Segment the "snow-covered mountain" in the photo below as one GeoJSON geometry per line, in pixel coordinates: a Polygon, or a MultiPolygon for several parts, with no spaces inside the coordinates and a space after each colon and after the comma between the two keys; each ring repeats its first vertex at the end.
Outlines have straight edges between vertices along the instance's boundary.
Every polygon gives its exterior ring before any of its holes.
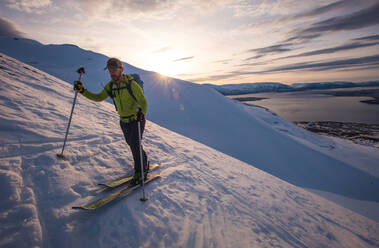
{"type": "Polygon", "coordinates": [[[291,86],[276,82],[260,82],[256,83],[252,83],[230,84],[219,85],[207,84],[203,84],[205,85],[215,89],[219,92],[225,95],[236,95],[252,93],[267,92],[279,92],[292,91],[293,89],[291,86]]]}
{"type": "MultiPolygon", "coordinates": [[[[23,38],[0,37],[0,52],[26,63],[61,79],[67,82],[71,82],[77,78],[76,70],[81,66],[84,66],[86,70],[85,82],[88,89],[95,91],[99,91],[103,88],[102,85],[109,81],[107,71],[103,71],[108,58],[101,54],[86,50],[84,50],[74,45],[69,44],[57,45],[43,45],[37,41],[23,38]]],[[[142,75],[147,72],[125,63],[128,73],[137,73],[142,75]]]]}
{"type": "Polygon", "coordinates": [[[302,90],[321,89],[328,89],[347,88],[364,87],[368,87],[379,86],[379,81],[356,82],[351,82],[338,81],[334,82],[323,82],[303,83],[297,83],[290,85],[296,90],[302,90]]]}
{"type": "Polygon", "coordinates": [[[215,89],[219,92],[224,95],[238,95],[254,93],[269,92],[280,92],[301,91],[317,89],[332,89],[343,88],[366,87],[379,86],[379,81],[359,82],[361,83],[351,82],[342,82],[339,81],[335,82],[323,82],[301,83],[296,83],[289,85],[284,84],[280,83],[273,83],[265,82],[234,84],[215,85],[211,84],[203,84],[215,89]]]}
{"type": "MultiPolygon", "coordinates": [[[[284,181],[252,166],[190,139],[148,121],[144,141],[144,145],[152,162],[162,162],[161,179],[145,186],[150,201],[142,203],[138,200],[141,192],[136,192],[130,196],[93,212],[84,212],[71,209],[73,205],[80,205],[107,193],[101,190],[97,184],[131,172],[131,155],[122,137],[113,106],[107,102],[95,103],[80,97],[76,107],[66,150],[67,160],[57,160],[55,154],[60,151],[74,94],[71,85],[30,66],[0,53],[0,104],[1,108],[0,121],[1,154],[0,159],[0,247],[355,247],[379,247],[379,223],[374,221],[284,181]]],[[[306,151],[312,146],[316,150],[321,150],[326,143],[321,137],[312,145],[306,139],[300,139],[299,135],[310,136],[308,132],[298,133],[297,138],[292,134],[298,130],[284,122],[278,123],[280,119],[265,111],[257,108],[250,108],[247,112],[256,116],[256,123],[264,133],[264,126],[274,125],[271,132],[278,136],[276,141],[283,145],[293,145],[287,141],[283,144],[281,132],[275,129],[280,127],[303,147],[298,156],[299,166],[294,166],[297,170],[306,169],[304,161],[313,159],[313,154],[306,151]]],[[[340,160],[336,160],[336,164],[321,164],[320,170],[327,165],[330,172],[327,176],[338,182],[348,171],[340,160]]],[[[264,151],[262,147],[252,147],[251,152],[269,154],[280,161],[288,151],[284,146],[280,150],[264,151]]],[[[339,152],[345,151],[347,161],[350,155],[356,155],[358,148],[337,141],[332,143],[339,152]]],[[[350,174],[352,192],[363,193],[363,198],[375,198],[375,191],[371,192],[361,181],[363,192],[353,184],[358,180],[350,174]]],[[[375,174],[374,180],[378,177],[378,169],[368,162],[360,169],[349,168],[360,175],[375,174]]],[[[226,104],[219,106],[218,113],[226,106],[236,104],[236,109],[246,108],[242,105],[225,100],[226,104]]],[[[176,83],[176,91],[189,90],[188,84],[176,83]]],[[[370,162],[371,156],[354,159],[370,162]]],[[[304,173],[294,171],[294,176],[302,177],[304,173]]],[[[371,181],[372,188],[377,188],[377,181],[371,181]]],[[[330,185],[327,177],[326,185],[330,185]]]]}

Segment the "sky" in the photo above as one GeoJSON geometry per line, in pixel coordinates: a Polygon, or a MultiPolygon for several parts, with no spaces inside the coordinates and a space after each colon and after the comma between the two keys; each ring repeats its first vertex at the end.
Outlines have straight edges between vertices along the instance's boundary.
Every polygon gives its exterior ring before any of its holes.
{"type": "Polygon", "coordinates": [[[117,57],[126,62],[142,69],[155,71],[161,74],[197,83],[229,84],[238,83],[268,82],[295,83],[330,81],[362,81],[379,80],[379,0],[338,0],[332,1],[318,0],[196,0],[81,0],[0,0],[0,36],[15,36],[33,39],[45,44],[72,44],[113,57],[117,57]]]}

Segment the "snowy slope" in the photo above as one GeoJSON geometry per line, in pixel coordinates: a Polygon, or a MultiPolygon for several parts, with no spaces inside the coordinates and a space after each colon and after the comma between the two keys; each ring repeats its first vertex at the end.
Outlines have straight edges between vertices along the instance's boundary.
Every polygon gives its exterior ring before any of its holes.
{"type": "MultiPolygon", "coordinates": [[[[0,52],[12,57],[59,78],[64,81],[71,82],[77,78],[76,71],[80,66],[84,66],[86,70],[86,79],[84,82],[89,89],[95,91],[99,91],[103,88],[102,85],[109,81],[107,71],[103,71],[108,57],[101,54],[86,50],[84,50],[74,45],[67,44],[57,45],[44,45],[34,40],[19,38],[4,37],[0,37],[0,52]]],[[[149,72],[139,69],[131,65],[125,63],[125,67],[129,73],[138,73],[142,75],[149,72]]]]}
{"type": "MultiPolygon", "coordinates": [[[[148,102],[148,110],[147,119],[163,127],[197,141],[235,158],[241,160],[290,183],[310,190],[324,196],[328,193],[351,200],[354,204],[343,205],[375,220],[379,220],[378,208],[372,207],[367,212],[367,206],[379,206],[379,175],[378,171],[379,149],[361,146],[352,146],[350,143],[313,134],[283,119],[271,112],[260,108],[247,106],[227,98],[209,87],[166,77],[162,77],[158,74],[136,69],[127,64],[123,64],[128,72],[139,72],[145,83],[145,92],[148,102]]],[[[25,39],[14,40],[10,38],[0,38],[0,50],[9,53],[27,62],[33,61],[34,65],[43,70],[71,82],[77,78],[75,71],[79,65],[84,65],[88,71],[83,80],[86,86],[94,91],[101,89],[101,82],[107,82],[110,78],[103,69],[106,58],[102,55],[83,50],[77,47],[66,45],[45,46],[25,39]]],[[[81,123],[80,127],[84,130],[88,123],[81,123]]],[[[95,121],[98,117],[91,117],[90,121],[95,121]]],[[[93,135],[90,131],[87,135],[93,135]]]]}
{"type": "Polygon", "coordinates": [[[55,154],[60,151],[73,96],[71,86],[47,74],[4,55],[0,55],[0,102],[1,106],[0,125],[1,148],[0,163],[0,247],[254,247],[378,247],[379,227],[378,223],[279,179],[249,165],[192,140],[174,133],[151,122],[147,123],[144,144],[151,160],[163,163],[160,179],[147,185],[148,203],[139,202],[140,192],[136,192],[129,197],[93,212],[72,211],[71,206],[83,204],[104,194],[96,184],[131,172],[131,155],[122,138],[117,119],[111,104],[90,102],[80,96],[74,115],[66,153],[67,161],[57,160],[55,154]]]}

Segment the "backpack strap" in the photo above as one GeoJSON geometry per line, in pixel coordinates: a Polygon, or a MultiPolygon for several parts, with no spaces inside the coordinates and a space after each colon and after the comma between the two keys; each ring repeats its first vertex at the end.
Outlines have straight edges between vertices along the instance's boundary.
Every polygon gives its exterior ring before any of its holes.
{"type": "Polygon", "coordinates": [[[109,85],[109,89],[108,90],[105,86],[104,88],[106,91],[109,97],[111,97],[113,100],[114,97],[112,89],[113,87],[114,82],[112,80],[109,85]]]}
{"type": "Polygon", "coordinates": [[[126,82],[126,87],[129,93],[136,102],[138,102],[138,101],[133,92],[131,86],[132,82],[134,79],[131,75],[127,75],[128,82],[126,82]]]}
{"type": "Polygon", "coordinates": [[[133,92],[131,87],[132,81],[135,79],[130,75],[126,75],[127,80],[126,83],[126,87],[122,87],[117,89],[113,89],[114,82],[112,80],[109,85],[109,89],[108,91],[105,87],[105,91],[106,90],[108,95],[112,100],[115,106],[117,112],[117,107],[114,100],[115,95],[113,93],[114,90],[119,90],[125,88],[129,91],[128,92],[137,103],[138,103],[138,101],[133,92]]]}
{"type": "Polygon", "coordinates": [[[114,100],[113,87],[114,82],[112,80],[109,85],[109,89],[108,91],[105,87],[105,91],[106,90],[108,95],[112,100],[116,109],[117,112],[117,107],[114,100]]]}

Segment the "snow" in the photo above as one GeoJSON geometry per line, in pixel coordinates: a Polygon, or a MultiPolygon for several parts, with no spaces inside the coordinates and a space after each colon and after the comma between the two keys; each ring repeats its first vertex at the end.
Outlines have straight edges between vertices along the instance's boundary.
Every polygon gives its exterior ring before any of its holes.
{"type": "MultiPolygon", "coordinates": [[[[148,102],[148,109],[147,119],[161,126],[211,147],[219,151],[243,161],[300,187],[330,192],[358,200],[379,202],[379,194],[375,194],[379,189],[379,183],[376,173],[371,171],[378,169],[379,151],[361,146],[350,149],[348,154],[351,160],[345,159],[346,150],[343,145],[338,145],[334,140],[310,133],[283,119],[269,111],[265,111],[260,108],[247,106],[226,98],[209,87],[162,76],[156,73],[144,71],[124,63],[124,67],[128,73],[136,72],[140,74],[145,83],[145,92],[148,102]],[[330,173],[332,172],[340,174],[337,181],[330,173]],[[351,185],[360,185],[359,188],[351,185]],[[365,168],[370,168],[368,172],[365,168]]],[[[72,81],[76,79],[75,71],[80,66],[85,66],[87,72],[83,79],[84,84],[89,89],[96,92],[101,91],[102,85],[110,79],[103,69],[107,58],[103,55],[83,50],[78,47],[66,45],[44,45],[25,39],[14,40],[4,36],[0,41],[0,51],[5,51],[9,54],[26,62],[34,61],[34,65],[41,69],[58,77],[63,80],[72,81]]],[[[269,83],[265,85],[269,88],[277,83],[269,83]]],[[[82,129],[86,126],[81,124],[82,129]]]]}
{"type": "MultiPolygon", "coordinates": [[[[132,157],[122,137],[114,107],[107,102],[95,103],[80,96],[75,111],[66,150],[67,160],[56,160],[56,153],[60,152],[74,93],[70,84],[5,55],[1,55],[0,86],[1,113],[0,118],[0,185],[1,200],[0,211],[0,247],[75,247],[82,246],[109,247],[342,247],[378,247],[379,228],[377,216],[378,196],[378,150],[316,135],[298,127],[265,109],[247,106],[224,97],[208,87],[158,76],[153,73],[144,73],[145,90],[149,103],[149,112],[144,144],[151,162],[162,162],[161,179],[146,185],[149,202],[141,203],[138,192],[94,212],[72,211],[71,206],[84,204],[105,194],[96,184],[130,173],[132,157]],[[370,204],[368,218],[338,204],[336,197],[331,197],[333,202],[309,192],[309,189],[321,195],[325,192],[353,200],[355,204],[370,204]]],[[[84,79],[90,81],[88,74],[84,79]]]]}
{"type": "Polygon", "coordinates": [[[255,83],[251,83],[231,84],[216,85],[208,84],[204,84],[211,87],[215,89],[221,93],[227,95],[235,95],[252,93],[265,92],[273,92],[290,91],[294,89],[290,86],[285,84],[273,82],[259,82],[255,83]]]}
{"type": "MultiPolygon", "coordinates": [[[[109,81],[108,73],[104,69],[108,58],[105,56],[88,50],[84,50],[74,45],[67,44],[59,45],[54,44],[44,45],[36,41],[28,39],[20,38],[15,39],[10,37],[4,37],[0,37],[0,52],[5,54],[41,70],[68,82],[72,82],[78,78],[76,71],[79,67],[84,66],[86,70],[85,81],[83,81],[88,88],[93,91],[100,91],[103,87],[102,85],[109,81]]],[[[124,64],[129,73],[138,73],[141,75],[148,72],[125,63],[124,64]]]]}

